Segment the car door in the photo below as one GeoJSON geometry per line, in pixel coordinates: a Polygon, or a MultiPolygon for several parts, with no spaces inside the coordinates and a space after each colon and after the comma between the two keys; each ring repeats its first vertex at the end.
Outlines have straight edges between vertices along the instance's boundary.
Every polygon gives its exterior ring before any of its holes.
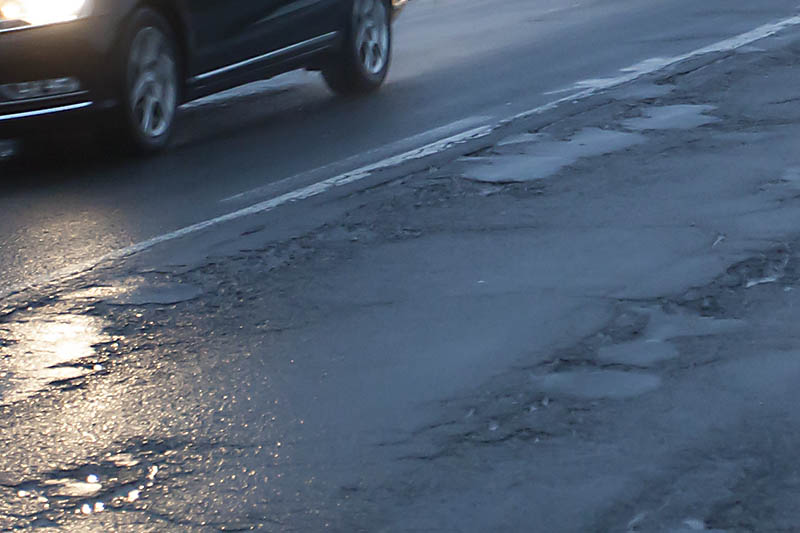
{"type": "Polygon", "coordinates": [[[194,75],[223,68],[291,45],[319,34],[325,27],[325,8],[332,0],[182,0],[189,15],[195,51],[192,69],[194,75]]]}
{"type": "Polygon", "coordinates": [[[198,72],[216,69],[265,53],[279,45],[279,39],[265,32],[265,21],[298,0],[182,0],[189,17],[192,30],[196,58],[194,68],[198,72]]]}
{"type": "Polygon", "coordinates": [[[332,31],[336,28],[338,20],[334,7],[341,4],[343,0],[289,0],[273,12],[263,19],[263,31],[275,38],[276,47],[287,47],[319,36],[332,31]]]}

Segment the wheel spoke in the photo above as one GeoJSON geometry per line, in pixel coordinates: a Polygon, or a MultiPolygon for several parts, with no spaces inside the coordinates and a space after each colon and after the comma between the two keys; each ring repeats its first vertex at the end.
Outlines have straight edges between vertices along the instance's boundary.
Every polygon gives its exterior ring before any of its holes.
{"type": "Polygon", "coordinates": [[[372,47],[374,61],[377,63],[381,63],[383,60],[383,51],[379,43],[374,43],[372,47]]]}
{"type": "Polygon", "coordinates": [[[367,38],[368,27],[365,25],[363,25],[358,28],[356,39],[356,45],[359,50],[365,45],[367,38]]]}
{"type": "Polygon", "coordinates": [[[374,23],[379,24],[381,23],[381,17],[382,15],[380,7],[380,2],[378,1],[372,0],[370,7],[370,18],[374,23]]]}
{"type": "Polygon", "coordinates": [[[144,133],[150,134],[153,126],[154,113],[155,107],[155,101],[153,97],[148,95],[144,101],[144,105],[141,126],[144,133]]]}
{"type": "Polygon", "coordinates": [[[157,67],[158,83],[160,90],[160,99],[165,100],[169,97],[169,93],[173,90],[172,82],[172,74],[174,71],[174,63],[166,56],[162,56],[159,60],[157,67]]]}
{"type": "Polygon", "coordinates": [[[357,14],[362,18],[367,18],[367,17],[373,8],[373,0],[358,0],[357,7],[357,14]]]}
{"type": "Polygon", "coordinates": [[[365,60],[365,65],[370,72],[374,68],[375,60],[374,51],[374,47],[368,43],[366,47],[365,60]]]}
{"type": "Polygon", "coordinates": [[[149,28],[146,32],[146,36],[144,42],[144,47],[143,62],[146,67],[154,64],[157,61],[160,47],[160,34],[155,29],[149,28]]]}

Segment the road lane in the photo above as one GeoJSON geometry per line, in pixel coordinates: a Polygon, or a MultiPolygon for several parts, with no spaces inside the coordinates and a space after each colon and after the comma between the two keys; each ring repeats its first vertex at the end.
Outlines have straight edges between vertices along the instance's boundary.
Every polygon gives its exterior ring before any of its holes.
{"type": "Polygon", "coordinates": [[[0,449],[0,529],[58,529],[65,532],[356,531],[677,531],[792,530],[800,521],[796,476],[791,468],[800,437],[794,398],[800,367],[795,344],[800,274],[796,268],[799,160],[796,147],[800,110],[793,100],[800,26],[734,54],[695,61],[651,78],[547,112],[541,140],[508,139],[494,150],[354,195],[328,195],[216,228],[54,286],[2,302],[18,309],[0,322],[0,449]],[[161,271],[177,254],[199,267],[187,273],[161,271]],[[559,177],[531,183],[519,170],[522,155],[538,175],[559,177]],[[489,186],[498,176],[526,183],[489,186]],[[162,272],[130,277],[132,269],[162,272]],[[471,180],[448,179],[467,171],[471,180]]]}
{"type": "MultiPolygon", "coordinates": [[[[472,117],[504,117],[553,99],[548,93],[583,79],[613,75],[618,69],[652,57],[680,54],[795,13],[796,1],[766,0],[757,4],[719,0],[701,4],[680,0],[654,4],[637,1],[594,0],[565,5],[558,0],[526,1],[421,0],[409,7],[396,28],[397,46],[394,66],[388,85],[380,94],[360,100],[339,100],[330,95],[316,74],[293,74],[253,88],[185,109],[173,152],[146,161],[109,160],[85,143],[70,143],[63,154],[52,153],[1,168],[6,190],[0,199],[0,293],[75,263],[81,263],[120,248],[241,207],[220,200],[326,165],[332,174],[369,164],[382,147],[472,117]]],[[[241,198],[242,202],[260,201],[258,193],[241,198]]]]}

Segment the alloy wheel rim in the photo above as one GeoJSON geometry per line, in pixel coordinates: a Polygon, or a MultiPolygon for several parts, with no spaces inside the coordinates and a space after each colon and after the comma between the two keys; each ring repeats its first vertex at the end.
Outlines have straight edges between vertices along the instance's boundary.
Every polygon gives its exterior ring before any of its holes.
{"type": "Polygon", "coordinates": [[[388,62],[389,50],[389,19],[386,5],[383,0],[356,0],[354,4],[355,32],[356,37],[355,41],[357,53],[362,66],[370,75],[379,75],[388,62]]]}
{"type": "Polygon", "coordinates": [[[139,31],[134,40],[131,47],[129,66],[129,78],[131,85],[129,106],[139,132],[146,138],[155,139],[165,134],[171,126],[175,111],[177,98],[177,78],[175,61],[166,37],[160,30],[154,27],[146,27],[139,31]]]}

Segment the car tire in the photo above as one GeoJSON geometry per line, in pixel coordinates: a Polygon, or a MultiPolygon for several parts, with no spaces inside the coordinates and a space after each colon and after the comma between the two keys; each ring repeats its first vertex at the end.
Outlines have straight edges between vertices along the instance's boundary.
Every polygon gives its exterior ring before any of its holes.
{"type": "Polygon", "coordinates": [[[120,120],[117,127],[122,139],[122,147],[136,153],[147,154],[163,150],[168,144],[171,137],[180,99],[180,73],[177,42],[170,24],[158,13],[152,9],[142,8],[133,14],[122,48],[122,63],[120,97],[120,120]]]}
{"type": "Polygon", "coordinates": [[[383,83],[387,75],[391,60],[392,44],[391,5],[385,0],[353,0],[351,7],[343,45],[332,61],[323,68],[322,73],[327,84],[334,93],[345,95],[354,95],[370,93],[378,89],[383,83]]]}

